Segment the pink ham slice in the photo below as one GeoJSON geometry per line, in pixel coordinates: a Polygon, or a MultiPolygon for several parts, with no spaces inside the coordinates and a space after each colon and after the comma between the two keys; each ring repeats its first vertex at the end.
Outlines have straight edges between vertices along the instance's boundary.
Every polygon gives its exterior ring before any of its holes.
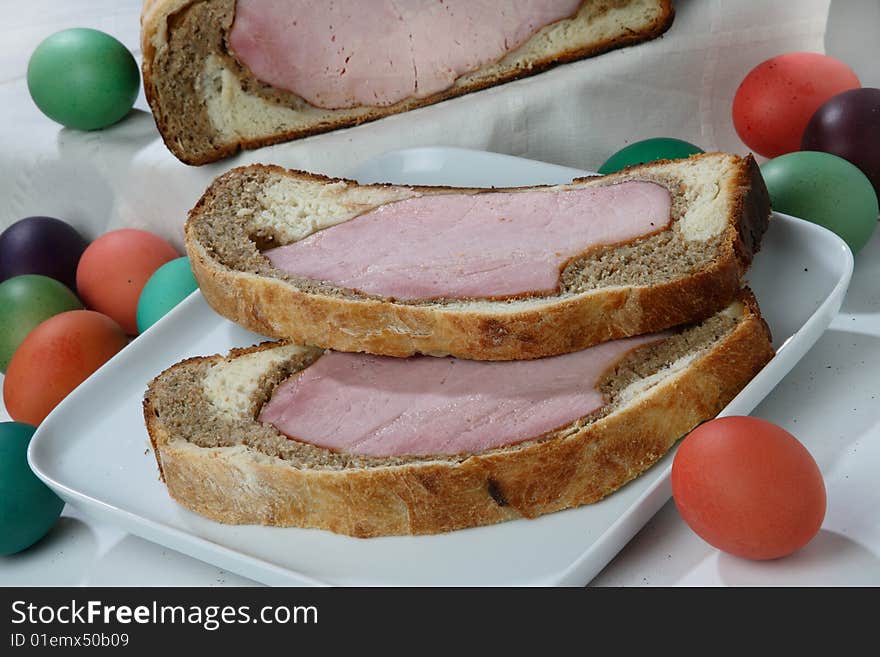
{"type": "Polygon", "coordinates": [[[361,105],[385,107],[410,97],[424,97],[449,88],[458,77],[501,59],[548,24],[573,15],[580,4],[580,0],[506,0],[499,2],[464,0],[237,0],[234,21],[228,41],[236,56],[259,80],[295,93],[313,105],[324,108],[348,108],[361,105]]]}
{"type": "Polygon", "coordinates": [[[263,252],[279,270],[366,293],[403,300],[431,298],[490,298],[556,291],[562,268],[568,260],[599,245],[622,243],[662,229],[669,225],[671,199],[667,188],[650,182],[634,181],[562,191],[541,190],[424,196],[388,204],[343,223],[320,231],[300,241],[263,252]]]}
{"type": "Polygon", "coordinates": [[[647,343],[664,339],[667,333],[613,341],[567,355],[528,361],[489,362],[427,357],[397,358],[333,352],[325,354],[309,367],[280,384],[261,412],[258,420],[274,425],[281,433],[307,443],[337,451],[372,456],[383,456],[476,453],[529,439],[563,427],[602,407],[606,401],[596,387],[602,375],[628,352],[647,343]]]}

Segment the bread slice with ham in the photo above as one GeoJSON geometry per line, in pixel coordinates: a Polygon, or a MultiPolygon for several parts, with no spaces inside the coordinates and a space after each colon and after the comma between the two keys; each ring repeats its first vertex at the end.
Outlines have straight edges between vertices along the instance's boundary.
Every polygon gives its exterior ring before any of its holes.
{"type": "Polygon", "coordinates": [[[610,342],[576,353],[534,361],[480,362],[420,356],[404,359],[331,352],[286,342],[270,343],[220,356],[189,359],[169,368],[150,383],[144,402],[144,416],[161,475],[172,498],[189,509],[220,522],[320,528],[359,537],[401,534],[429,534],[535,516],[595,502],[644,472],[695,426],[715,416],[773,356],[769,331],[751,294],[745,289],[731,305],[698,324],[659,334],[610,342]]]}
{"type": "Polygon", "coordinates": [[[142,16],[143,81],[146,95],[166,145],[181,161],[198,165],[228,156],[242,148],[253,148],[374,120],[540,72],[547,68],[657,37],[670,27],[674,13],[670,0],[507,0],[495,4],[468,0],[429,2],[418,0],[145,0],[142,16]]]}
{"type": "Polygon", "coordinates": [[[218,313],[258,333],[323,348],[395,356],[423,354],[481,360],[530,359],[572,352],[609,340],[655,332],[707,318],[732,302],[767,226],[770,210],[766,188],[754,159],[718,153],[639,166],[609,176],[584,178],[565,185],[509,189],[465,189],[363,184],[261,165],[234,169],[215,180],[189,215],[185,240],[192,267],[206,300],[218,313]]]}

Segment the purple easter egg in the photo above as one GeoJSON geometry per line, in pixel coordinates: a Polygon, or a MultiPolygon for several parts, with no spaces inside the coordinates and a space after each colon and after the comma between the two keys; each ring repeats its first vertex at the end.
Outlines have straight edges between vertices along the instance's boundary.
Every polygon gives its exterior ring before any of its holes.
{"type": "Polygon", "coordinates": [[[58,219],[42,216],[34,216],[19,220],[4,230],[0,236],[0,282],[15,276],[27,274],[39,274],[58,280],[72,290],[76,290],[76,271],[78,262],[88,243],[72,226],[58,219]]]}
{"type": "Polygon", "coordinates": [[[839,156],[858,167],[869,179],[876,193],[880,196],[880,88],[859,88],[843,92],[833,97],[821,106],[810,119],[802,139],[801,150],[822,151],[839,156]]]}

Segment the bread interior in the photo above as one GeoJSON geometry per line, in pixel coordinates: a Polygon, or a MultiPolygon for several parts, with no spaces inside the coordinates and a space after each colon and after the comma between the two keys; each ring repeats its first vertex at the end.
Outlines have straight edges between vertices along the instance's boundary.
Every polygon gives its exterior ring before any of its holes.
{"type": "MultiPolygon", "coordinates": [[[[330,181],[305,174],[292,174],[278,168],[257,166],[238,169],[217,180],[203,203],[191,217],[189,232],[221,265],[237,271],[283,280],[304,292],[344,298],[381,298],[279,270],[261,253],[267,249],[289,244],[386,204],[427,194],[478,193],[482,190],[371,185],[361,185],[345,180],[330,181]]],[[[738,158],[721,154],[686,159],[673,166],[642,167],[635,173],[603,178],[581,179],[570,184],[548,187],[548,192],[586,186],[614,184],[630,180],[647,180],[667,187],[672,199],[669,228],[624,244],[599,246],[581,257],[571,259],[561,273],[558,290],[553,294],[491,303],[512,305],[581,294],[606,287],[654,285],[690,276],[711,266],[729,242],[728,218],[734,214],[735,194],[721,194],[721,187],[739,174],[738,158]]],[[[476,301],[450,298],[395,301],[402,304],[455,306],[476,301]]]]}
{"type": "MultiPolygon", "coordinates": [[[[329,470],[385,467],[420,461],[462,462],[471,454],[424,456],[375,457],[336,452],[288,438],[271,425],[255,420],[278,385],[293,373],[307,367],[324,353],[320,349],[283,343],[268,343],[253,351],[235,352],[224,358],[196,359],[161,375],[162,384],[151,387],[152,405],[173,440],[201,448],[243,446],[257,458],[280,459],[297,468],[329,470]]],[[[563,428],[513,445],[497,448],[501,450],[517,450],[541,441],[559,439],[632,404],[658,384],[683,371],[693,362],[732,332],[744,315],[742,303],[735,303],[698,325],[679,330],[666,340],[641,347],[629,353],[602,377],[599,387],[607,403],[603,407],[563,428]]]]}

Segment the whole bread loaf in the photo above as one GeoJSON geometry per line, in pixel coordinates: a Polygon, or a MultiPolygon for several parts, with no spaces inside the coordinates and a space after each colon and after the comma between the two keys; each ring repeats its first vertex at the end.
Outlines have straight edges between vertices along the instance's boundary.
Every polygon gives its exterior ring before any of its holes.
{"type": "MultiPolygon", "coordinates": [[[[204,164],[230,155],[242,148],[254,148],[366,122],[540,72],[552,66],[590,56],[657,37],[671,25],[674,13],[669,0],[583,0],[572,16],[545,25],[499,59],[464,72],[447,86],[427,95],[416,95],[385,105],[364,104],[345,107],[321,107],[309,102],[290,89],[280,88],[257,78],[241,60],[229,41],[236,15],[236,0],[145,0],[142,16],[143,77],[145,92],[164,142],[175,156],[189,164],[204,164]]],[[[336,43],[340,48],[359,49],[359,41],[379,38],[377,34],[361,35],[347,36],[356,43],[336,43]]],[[[374,11],[374,2],[349,2],[350,7],[362,12],[374,11]]],[[[297,6],[310,3],[291,2],[290,22],[295,22],[297,6]]],[[[323,20],[315,29],[328,29],[323,20]]],[[[264,5],[280,5],[275,0],[264,5]]],[[[276,38],[264,38],[268,44],[276,38]]]]}
{"type": "MultiPolygon", "coordinates": [[[[507,445],[474,453],[432,454],[416,449],[417,455],[381,456],[329,449],[289,437],[258,417],[280,384],[325,358],[323,350],[285,342],[269,343],[219,356],[189,359],[169,368],[150,383],[144,402],[144,416],[161,475],[171,496],[182,505],[219,522],[320,528],[359,537],[436,533],[524,517],[528,518],[597,501],[645,471],[696,425],[715,416],[773,356],[769,331],[750,292],[744,290],[732,304],[699,324],[670,332],[627,352],[599,377],[595,389],[601,393],[603,403],[592,412],[552,431],[507,445]]],[[[502,431],[515,429],[514,417],[492,418],[502,431]]],[[[429,442],[435,426],[429,420],[420,429],[429,442]]],[[[506,368],[520,363],[481,363],[476,365],[506,368]]]]}
{"type": "MultiPolygon", "coordinates": [[[[406,356],[418,353],[484,360],[530,359],[575,351],[609,340],[648,333],[704,319],[732,302],[740,287],[741,278],[759,247],[770,213],[767,191],[754,159],[717,153],[639,166],[609,176],[584,178],[563,186],[501,190],[369,185],[259,165],[235,169],[215,180],[189,215],[185,240],[192,267],[206,300],[218,313],[258,333],[340,351],[362,351],[379,355],[406,356]],[[660,229],[622,243],[599,245],[565,262],[554,289],[523,295],[410,299],[382,296],[335,284],[318,275],[304,276],[276,267],[267,255],[270,250],[327,233],[346,222],[356,222],[378,208],[388,212],[397,202],[499,192],[515,205],[518,193],[541,191],[551,196],[574,190],[622,190],[618,185],[632,181],[653,183],[668,191],[667,224],[660,229]]],[[[398,242],[391,236],[384,239],[392,256],[398,242]]],[[[499,240],[507,224],[499,216],[499,240]]],[[[492,239],[483,232],[476,246],[492,239]]],[[[328,268],[334,255],[327,255],[328,268]]]]}

